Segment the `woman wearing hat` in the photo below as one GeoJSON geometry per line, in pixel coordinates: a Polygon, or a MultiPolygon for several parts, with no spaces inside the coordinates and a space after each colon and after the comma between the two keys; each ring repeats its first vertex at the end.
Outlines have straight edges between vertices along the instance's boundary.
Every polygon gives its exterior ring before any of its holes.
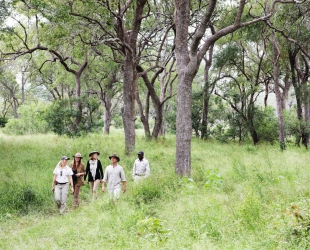
{"type": "Polygon", "coordinates": [[[53,172],[54,175],[52,185],[52,190],[55,194],[55,200],[59,209],[60,216],[61,215],[65,212],[67,196],[68,194],[69,182],[72,186],[71,190],[74,194],[74,190],[72,178],[73,173],[71,168],[67,165],[69,159],[71,159],[66,156],[62,156],[64,157],[61,157],[60,161],[56,166],[53,172]]]}
{"type": "Polygon", "coordinates": [[[86,168],[86,172],[84,176],[84,181],[88,175],[88,180],[91,190],[93,194],[93,198],[94,200],[98,198],[97,191],[98,187],[100,183],[103,178],[103,172],[102,165],[98,157],[101,154],[97,151],[94,151],[89,154],[89,156],[90,158],[87,163],[86,168]]]}
{"type": "Polygon", "coordinates": [[[73,172],[73,176],[72,176],[74,188],[74,208],[77,208],[79,205],[79,194],[81,186],[84,185],[85,166],[82,161],[83,156],[79,153],[77,153],[73,156],[73,160],[69,165],[73,172]]]}

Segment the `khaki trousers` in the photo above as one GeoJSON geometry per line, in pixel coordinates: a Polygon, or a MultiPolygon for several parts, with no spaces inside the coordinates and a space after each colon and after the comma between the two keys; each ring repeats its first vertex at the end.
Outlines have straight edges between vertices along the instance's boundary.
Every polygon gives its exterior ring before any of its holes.
{"type": "Polygon", "coordinates": [[[92,192],[93,196],[93,200],[95,200],[99,197],[98,196],[97,190],[100,183],[100,180],[98,179],[93,182],[89,182],[90,188],[92,192]]]}
{"type": "Polygon", "coordinates": [[[55,187],[55,200],[57,204],[59,210],[59,214],[63,214],[65,212],[66,206],[66,202],[68,194],[69,183],[65,183],[67,184],[57,184],[55,187]]]}

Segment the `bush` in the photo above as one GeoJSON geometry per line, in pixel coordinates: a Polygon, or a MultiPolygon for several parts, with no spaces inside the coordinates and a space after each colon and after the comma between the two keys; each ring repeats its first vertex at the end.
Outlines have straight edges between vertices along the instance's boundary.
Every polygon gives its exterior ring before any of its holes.
{"type": "Polygon", "coordinates": [[[257,130],[258,138],[262,141],[270,142],[271,144],[278,140],[279,136],[278,126],[278,122],[277,117],[276,117],[274,108],[270,107],[266,107],[264,110],[258,109],[255,111],[255,115],[254,124],[257,130]]]}
{"type": "Polygon", "coordinates": [[[47,106],[45,104],[39,103],[38,104],[32,103],[33,104],[23,105],[18,108],[19,117],[14,119],[10,119],[6,125],[5,130],[4,128],[3,132],[9,134],[21,135],[28,134],[47,133],[48,131],[48,125],[44,118],[44,114],[47,106]]]}
{"type": "Polygon", "coordinates": [[[0,190],[1,211],[0,213],[4,214],[9,213],[23,214],[27,214],[31,211],[40,211],[43,204],[43,201],[38,193],[35,188],[27,184],[20,186],[13,186],[8,190],[0,190]]]}
{"type": "Polygon", "coordinates": [[[5,127],[5,126],[8,121],[8,119],[4,117],[0,116],[0,127],[5,127]]]}

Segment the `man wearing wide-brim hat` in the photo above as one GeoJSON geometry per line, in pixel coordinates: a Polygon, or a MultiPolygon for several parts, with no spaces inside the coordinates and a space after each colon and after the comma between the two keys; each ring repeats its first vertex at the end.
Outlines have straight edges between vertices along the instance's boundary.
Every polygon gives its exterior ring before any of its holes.
{"type": "Polygon", "coordinates": [[[121,189],[121,181],[123,184],[123,193],[126,192],[126,180],[124,170],[118,163],[120,161],[120,157],[115,154],[109,156],[111,163],[110,165],[106,167],[102,183],[102,192],[106,191],[105,190],[105,183],[108,182],[108,190],[110,198],[113,202],[116,206],[116,204],[120,197],[121,189]]]}

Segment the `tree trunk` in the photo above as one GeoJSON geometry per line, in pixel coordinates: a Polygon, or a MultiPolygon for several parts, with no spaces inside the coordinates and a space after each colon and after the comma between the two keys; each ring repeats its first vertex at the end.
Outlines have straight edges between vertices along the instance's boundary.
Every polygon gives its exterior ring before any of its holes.
{"type": "MultiPolygon", "coordinates": [[[[201,139],[203,139],[207,137],[208,114],[209,108],[209,102],[210,98],[215,86],[215,82],[211,84],[210,85],[209,72],[212,64],[213,56],[213,50],[214,44],[212,44],[208,52],[209,57],[204,57],[205,62],[204,75],[204,83],[205,83],[203,95],[204,99],[203,102],[203,106],[201,127],[201,139]]],[[[211,26],[212,34],[216,33],[213,27],[213,26],[211,26]]]]}
{"type": "Polygon", "coordinates": [[[136,94],[136,98],[140,115],[140,118],[144,128],[145,135],[147,139],[150,139],[151,135],[150,134],[150,130],[148,118],[149,116],[149,93],[147,94],[146,99],[146,111],[144,115],[142,103],[140,99],[138,88],[137,87],[136,94]]]}
{"type": "Polygon", "coordinates": [[[123,89],[124,105],[122,109],[122,116],[124,128],[125,136],[125,154],[129,154],[134,151],[135,145],[135,105],[136,83],[137,77],[135,67],[133,64],[133,60],[130,52],[126,55],[123,73],[123,89]]]}
{"type": "Polygon", "coordinates": [[[275,32],[273,32],[273,49],[274,53],[273,66],[273,75],[275,87],[275,91],[277,107],[278,118],[279,132],[279,141],[281,150],[285,150],[285,140],[284,127],[283,112],[282,107],[283,109],[281,94],[279,85],[280,85],[279,81],[278,66],[278,62],[280,54],[279,49],[277,43],[275,32]]]}
{"type": "Polygon", "coordinates": [[[177,101],[176,130],[176,160],[175,173],[181,176],[190,176],[191,170],[191,142],[192,126],[191,121],[192,81],[194,79],[189,77],[188,66],[190,59],[188,53],[187,38],[189,23],[189,16],[190,10],[189,1],[185,0],[175,0],[175,13],[176,35],[175,41],[176,47],[177,68],[178,74],[177,101]]]}
{"type": "Polygon", "coordinates": [[[108,134],[110,133],[110,129],[112,117],[111,110],[112,104],[111,99],[108,94],[107,96],[106,94],[105,98],[105,102],[104,109],[105,109],[104,116],[104,122],[103,135],[108,134]]]}
{"type": "Polygon", "coordinates": [[[75,121],[73,125],[73,129],[74,133],[77,133],[78,131],[78,126],[80,123],[82,119],[82,105],[80,99],[81,89],[80,74],[75,74],[76,88],[76,97],[77,101],[76,105],[77,109],[77,113],[75,121]]]}

